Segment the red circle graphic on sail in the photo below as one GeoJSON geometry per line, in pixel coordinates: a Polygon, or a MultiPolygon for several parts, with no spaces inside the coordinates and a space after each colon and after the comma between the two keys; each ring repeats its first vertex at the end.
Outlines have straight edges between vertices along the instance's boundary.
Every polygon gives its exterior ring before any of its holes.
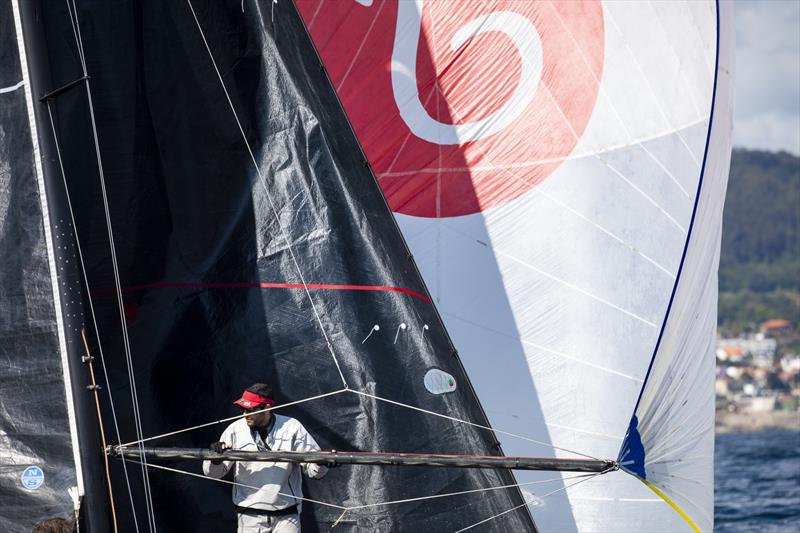
{"type": "Polygon", "coordinates": [[[448,217],[472,214],[510,201],[530,190],[552,173],[574,149],[594,109],[603,68],[604,30],[602,7],[599,3],[465,2],[371,2],[366,0],[331,2],[301,0],[297,3],[393,211],[420,217],[448,217]]]}

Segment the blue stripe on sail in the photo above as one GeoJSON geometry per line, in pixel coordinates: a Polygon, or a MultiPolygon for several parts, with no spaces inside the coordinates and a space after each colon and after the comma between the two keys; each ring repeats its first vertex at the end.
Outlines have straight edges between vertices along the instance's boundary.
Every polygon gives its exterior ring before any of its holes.
{"type": "MultiPolygon", "coordinates": [[[[697,191],[694,198],[694,205],[692,209],[692,217],[689,223],[689,227],[683,248],[683,252],[675,279],[661,326],[653,353],[650,360],[636,403],[633,409],[633,417],[627,433],[637,426],[636,413],[639,409],[642,397],[650,379],[650,375],[664,335],[675,298],[686,258],[692,236],[692,232],[697,214],[697,207],[700,202],[700,194],[703,189],[703,179],[705,175],[708,158],[708,149],[711,144],[711,131],[714,124],[714,110],[717,99],[717,82],[719,74],[719,0],[716,0],[717,40],[716,58],[714,64],[714,83],[711,93],[711,109],[708,116],[708,130],[706,134],[706,145],[703,154],[703,163],[700,169],[700,178],[697,184],[697,191]]],[[[625,446],[628,441],[628,435],[626,435],[620,455],[622,456],[625,446]]],[[[637,439],[639,434],[637,430],[637,439]]]]}
{"type": "Polygon", "coordinates": [[[645,450],[638,429],[638,419],[635,414],[631,420],[630,425],[626,434],[618,461],[621,468],[643,479],[646,479],[645,462],[645,450]]]}

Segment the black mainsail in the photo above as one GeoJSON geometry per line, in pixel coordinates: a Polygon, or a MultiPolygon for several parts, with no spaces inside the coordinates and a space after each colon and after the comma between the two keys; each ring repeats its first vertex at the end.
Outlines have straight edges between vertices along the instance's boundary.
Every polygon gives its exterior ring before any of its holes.
{"type": "MultiPolygon", "coordinates": [[[[19,6],[30,75],[28,104],[35,109],[49,218],[33,214],[26,227],[55,234],[50,258],[57,273],[65,343],[59,350],[52,302],[46,338],[36,345],[21,333],[31,322],[12,326],[14,346],[23,346],[29,364],[50,365],[48,388],[60,399],[37,420],[38,427],[62,427],[57,460],[43,454],[37,463],[87,479],[80,510],[89,532],[112,530],[92,395],[85,388],[88,372],[82,362],[81,329],[89,329],[91,350],[101,371],[103,415],[108,443],[145,443],[201,448],[217,438],[224,426],[205,424],[237,413],[229,403],[251,381],[269,381],[277,390],[285,413],[300,419],[324,449],[502,455],[485,416],[293,4],[254,1],[116,2],[69,0],[63,3],[31,2],[19,6]],[[60,376],[62,353],[81,381],[69,387],[60,376]],[[74,396],[77,422],[70,432],[65,415],[66,398],[74,396]],[[81,468],[72,463],[67,441],[80,443],[81,468]]],[[[529,530],[535,528],[511,473],[498,470],[346,466],[307,486],[302,525],[305,531],[452,531],[479,525],[482,530],[529,530]],[[503,521],[481,521],[505,512],[503,521]]],[[[197,463],[142,464],[113,461],[110,476],[120,531],[225,531],[234,528],[229,486],[197,477],[197,463]]],[[[25,531],[39,519],[71,512],[71,502],[52,484],[54,504],[27,507],[27,516],[18,519],[19,508],[0,509],[0,520],[16,520],[9,531],[25,531]]],[[[23,167],[0,175],[35,192],[32,146],[0,159],[23,167]]],[[[2,257],[3,271],[27,273],[31,268],[12,253],[2,257]]],[[[29,124],[23,101],[14,115],[3,106],[2,124],[29,124]]],[[[19,440],[18,419],[2,420],[4,433],[19,440]]],[[[22,501],[29,495],[6,480],[2,489],[22,501]]],[[[44,243],[38,238],[38,263],[43,270],[44,243]]],[[[16,287],[16,280],[0,277],[4,287],[16,287]]],[[[3,198],[17,190],[3,182],[3,198]]],[[[33,280],[47,287],[48,277],[33,280]]]]}

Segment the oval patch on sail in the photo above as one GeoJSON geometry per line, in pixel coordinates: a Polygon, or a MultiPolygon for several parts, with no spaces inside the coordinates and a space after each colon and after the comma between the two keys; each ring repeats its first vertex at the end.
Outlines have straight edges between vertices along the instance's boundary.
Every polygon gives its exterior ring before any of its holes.
{"type": "Polygon", "coordinates": [[[439,369],[431,369],[425,374],[424,381],[425,388],[432,394],[443,394],[455,391],[457,386],[453,376],[439,369]]]}
{"type": "Polygon", "coordinates": [[[43,471],[41,468],[34,466],[28,466],[23,472],[21,476],[21,482],[23,487],[28,490],[35,490],[41,487],[44,483],[45,476],[43,471]]]}

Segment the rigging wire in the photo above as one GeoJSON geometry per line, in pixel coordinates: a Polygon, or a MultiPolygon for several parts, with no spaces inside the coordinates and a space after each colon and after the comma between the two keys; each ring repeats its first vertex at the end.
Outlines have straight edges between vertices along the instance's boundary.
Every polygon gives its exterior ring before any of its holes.
{"type": "MultiPolygon", "coordinates": [[[[260,490],[264,487],[259,487],[240,483],[223,479],[214,478],[192,472],[187,471],[150,463],[145,466],[190,476],[200,478],[205,480],[214,481],[255,490],[260,490]]],[[[323,506],[346,510],[346,507],[316,500],[304,497],[300,497],[293,494],[288,494],[277,492],[278,495],[299,500],[317,504],[323,506]]],[[[134,459],[129,459],[130,462],[144,464],[134,459]]]]}
{"type": "MultiPolygon", "coordinates": [[[[130,387],[135,429],[138,438],[143,438],[143,432],[131,352],[127,329],[127,325],[124,312],[120,278],[115,247],[103,166],[100,151],[96,120],[91,92],[91,86],[86,65],[77,8],[73,0],[65,0],[67,5],[81,61],[83,75],[87,76],[86,85],[86,91],[97,165],[99,174],[110,252],[112,263],[122,336],[130,387]]],[[[153,502],[148,469],[142,466],[148,523],[151,533],[157,532],[153,502]]],[[[146,458],[142,461],[146,466],[146,458]]]]}
{"type": "MultiPolygon", "coordinates": [[[[415,502],[454,496],[495,491],[512,488],[517,488],[526,486],[579,479],[584,481],[602,474],[582,474],[574,476],[558,477],[520,483],[489,487],[425,496],[350,506],[341,505],[283,493],[277,493],[282,496],[341,510],[346,512],[369,508],[415,502]]],[[[147,463],[147,467],[163,470],[179,474],[250,489],[258,490],[261,488],[250,485],[224,479],[214,478],[197,473],[152,463],[147,463]]],[[[548,493],[539,498],[544,498],[577,484],[577,482],[548,493]]],[[[519,506],[500,514],[508,513],[520,507],[519,506]]],[[[127,459],[131,462],[138,463],[137,459],[127,459]]],[[[337,521],[342,519],[343,513],[337,521]]],[[[493,516],[485,521],[491,520],[493,516]]],[[[526,504],[531,502],[526,500],[526,504]]]]}
{"type": "Polygon", "coordinates": [[[354,394],[372,398],[376,400],[383,401],[392,404],[446,419],[507,436],[516,438],[558,450],[577,455],[596,460],[602,460],[594,456],[554,445],[553,444],[516,434],[468,421],[415,406],[392,400],[357,390],[349,389],[349,392],[354,394]]]}
{"type": "Polygon", "coordinates": [[[226,86],[194,9],[191,0],[187,0],[188,5],[191,12],[220,83],[230,108],[259,179],[268,200],[277,225],[287,245],[287,249],[300,279],[317,322],[345,389],[349,388],[330,340],[321,319],[320,315],[314,302],[302,271],[295,255],[290,238],[280,218],[278,211],[261,170],[255,158],[254,153],[245,133],[226,86]]]}
{"type": "Polygon", "coordinates": [[[314,400],[335,395],[350,390],[344,388],[338,390],[295,401],[273,406],[246,414],[238,415],[186,428],[126,443],[120,445],[121,448],[137,445],[141,448],[141,444],[151,441],[214,425],[242,418],[256,414],[267,412],[277,409],[300,404],[314,400]]]}
{"type": "MultiPolygon", "coordinates": [[[[524,503],[485,519],[458,530],[454,533],[460,533],[490,521],[526,506],[535,501],[535,499],[525,499],[524,503]]],[[[559,492],[563,491],[603,474],[592,474],[576,482],[565,486],[538,497],[536,499],[541,500],[559,492]]]]}
{"type": "MultiPolygon", "coordinates": [[[[106,385],[106,391],[110,406],[117,442],[121,441],[119,426],[104,354],[100,341],[96,315],[91,297],[88,293],[89,284],[79,236],[73,210],[59,143],[50,104],[48,100],[47,109],[52,131],[57,158],[61,172],[67,205],[75,239],[77,253],[84,284],[87,289],[87,299],[97,342],[101,365],[106,385]]],[[[139,533],[139,529],[128,471],[125,461],[123,459],[122,466],[134,523],[135,532],[139,533]]]]}

